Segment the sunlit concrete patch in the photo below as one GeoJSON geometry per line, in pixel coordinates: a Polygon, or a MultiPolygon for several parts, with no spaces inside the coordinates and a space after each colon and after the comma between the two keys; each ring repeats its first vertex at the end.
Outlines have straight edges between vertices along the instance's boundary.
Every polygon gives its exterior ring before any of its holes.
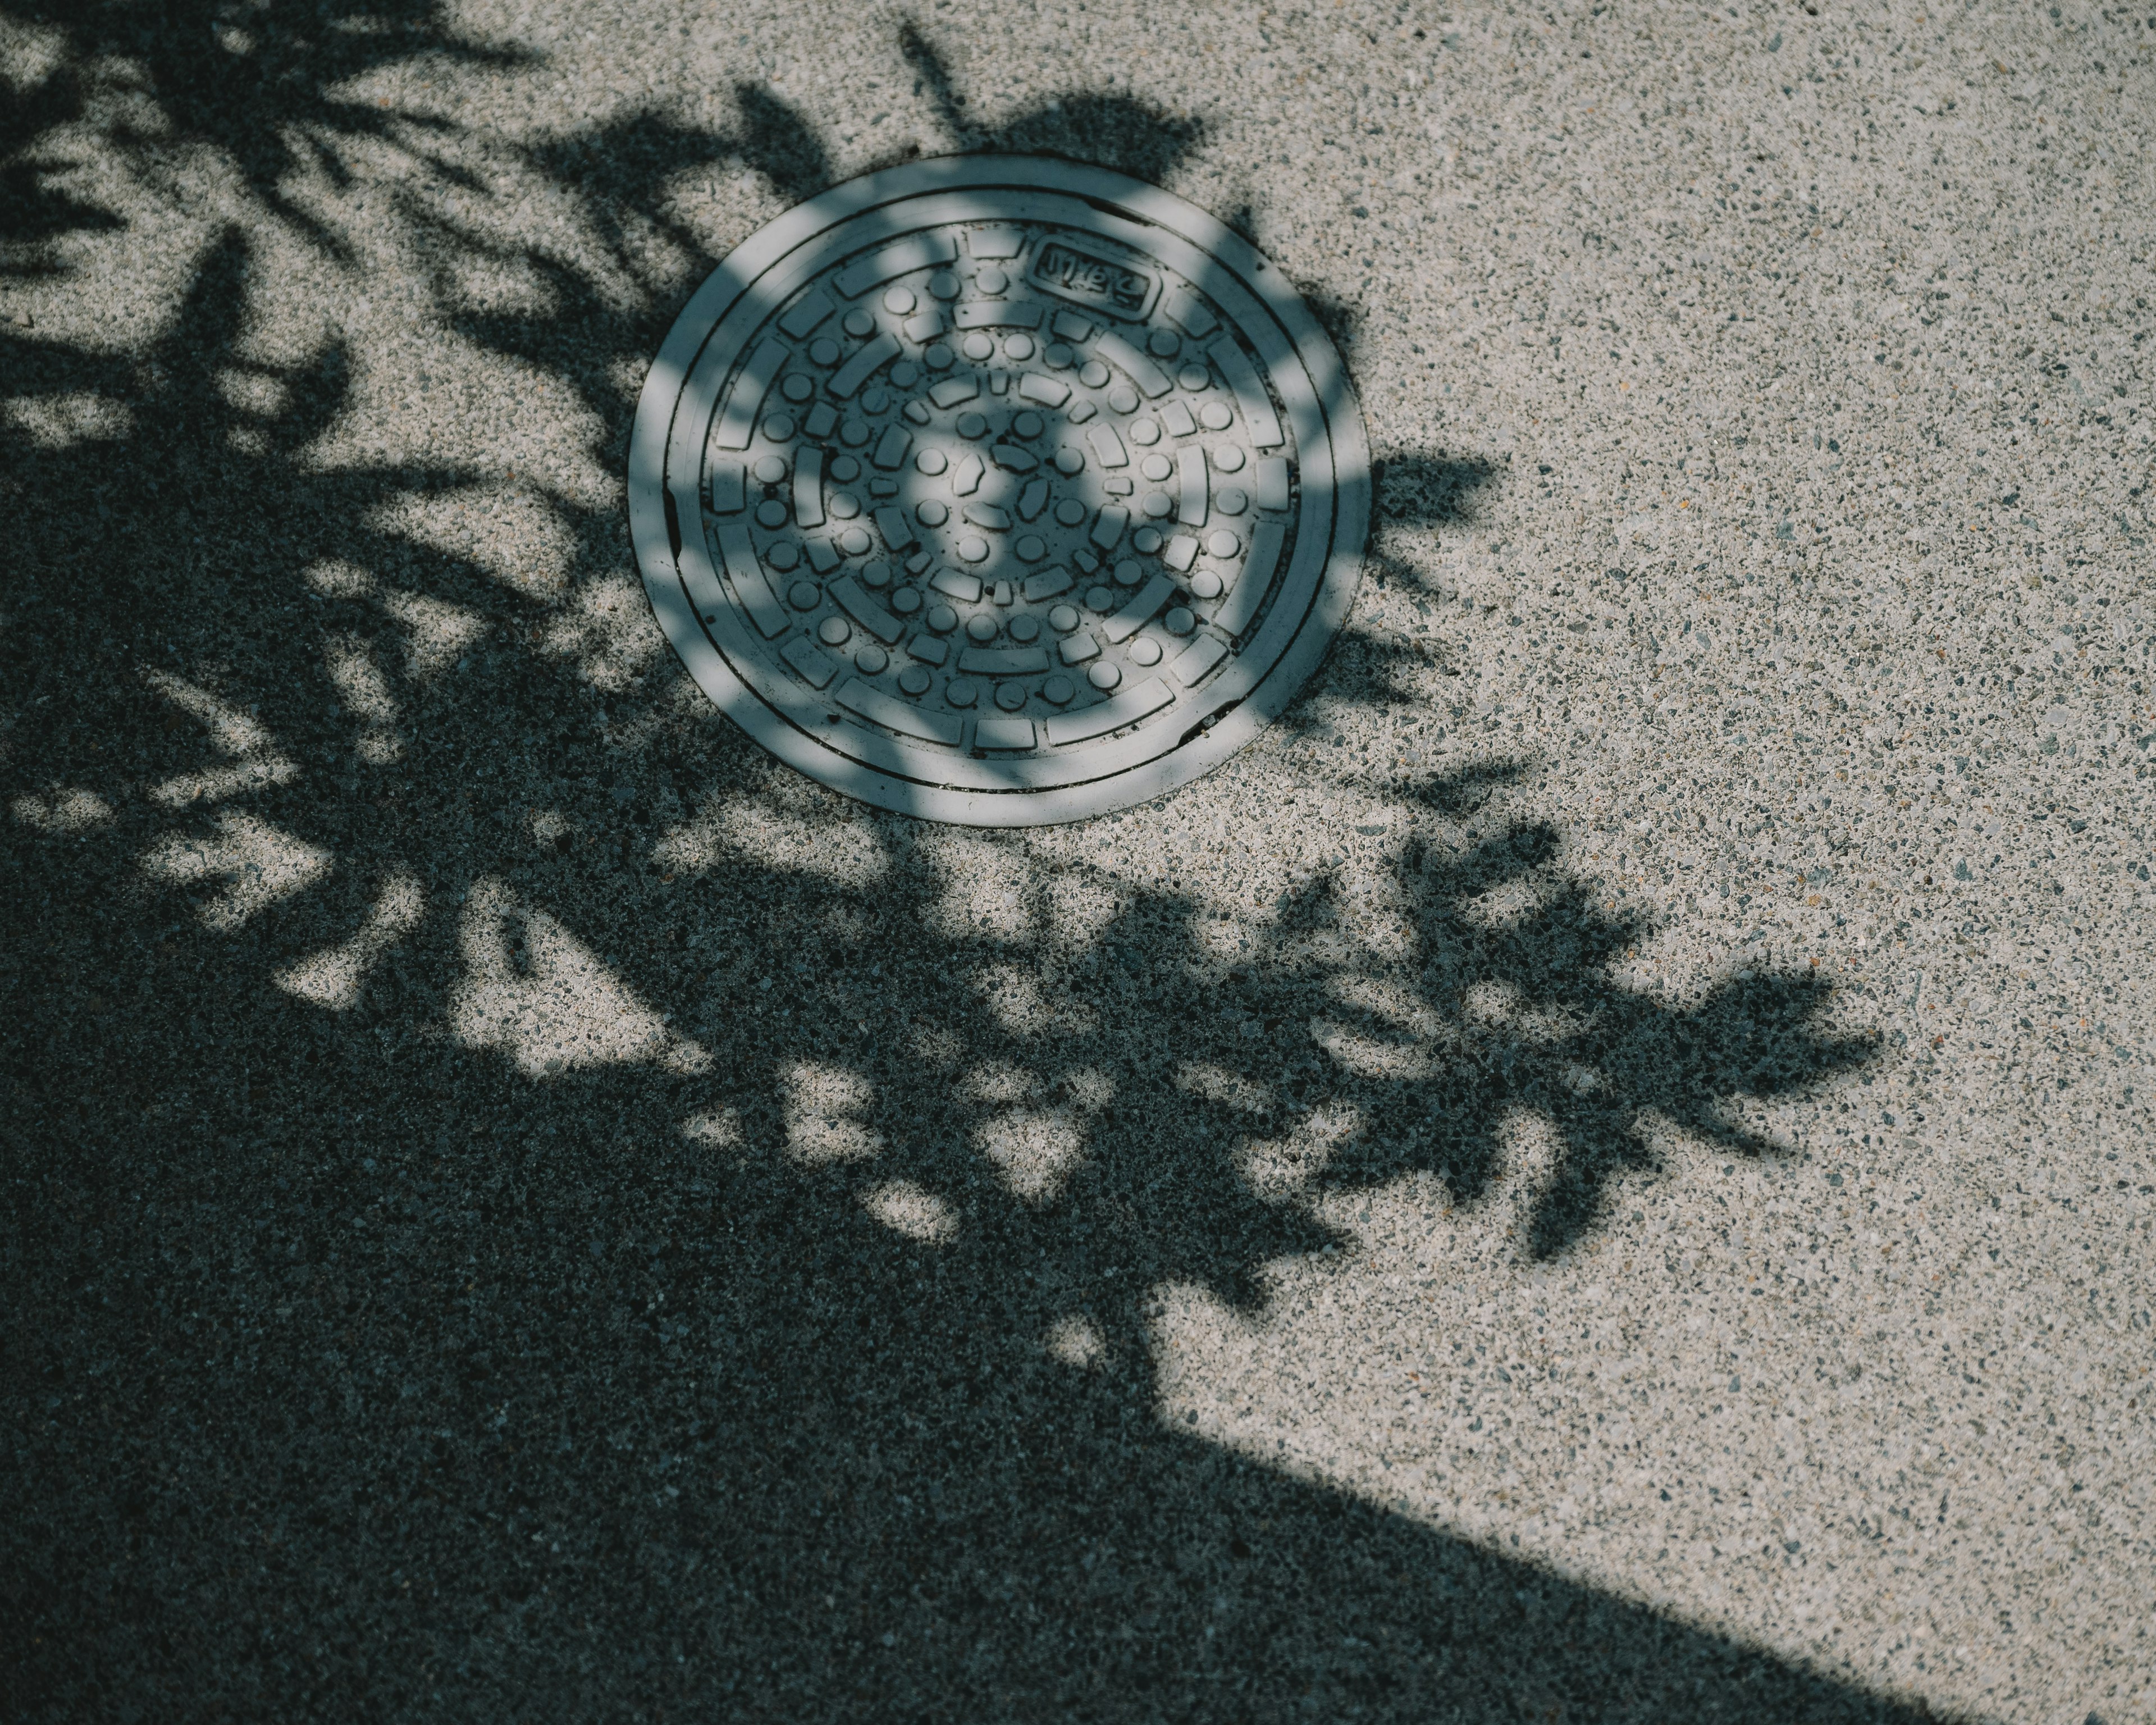
{"type": "Polygon", "coordinates": [[[1053,1202],[1085,1159],[1086,1136],[1082,1122],[1068,1110],[1013,1108],[994,1117],[976,1130],[975,1145],[991,1163],[1004,1187],[1023,1202],[1037,1206],[1053,1202]]]}
{"type": "Polygon", "coordinates": [[[364,523],[375,531],[408,537],[454,558],[469,562],[500,585],[527,599],[555,603],[569,596],[576,556],[573,532],[548,498],[518,486],[473,485],[418,495],[406,495],[379,505],[364,523]]]}
{"type": "Polygon", "coordinates": [[[4,75],[13,95],[25,98],[43,85],[62,65],[69,44],[64,30],[40,23],[34,25],[21,17],[0,18],[0,63],[7,68],[4,75]]]}
{"type": "Polygon", "coordinates": [[[745,1135],[737,1110],[724,1108],[693,1114],[681,1124],[681,1135],[689,1141],[710,1150],[737,1150],[745,1144],[745,1135]]]}
{"type": "Polygon", "coordinates": [[[1567,890],[1564,883],[1555,876],[1536,873],[1514,877],[1476,896],[1460,902],[1459,910],[1463,920],[1473,926],[1491,929],[1518,926],[1549,908],[1553,900],[1567,890]]]}
{"type": "Polygon", "coordinates": [[[325,598],[362,599],[372,596],[377,589],[374,577],[358,567],[343,559],[331,559],[311,564],[302,572],[302,578],[312,591],[325,598]]]}
{"type": "Polygon", "coordinates": [[[18,821],[40,830],[58,834],[76,834],[110,823],[115,814],[111,805],[95,793],[83,788],[59,788],[17,798],[10,807],[18,821]]]}
{"type": "Polygon", "coordinates": [[[38,448],[57,450],[83,443],[116,440],[128,436],[136,427],[132,411],[126,403],[90,393],[79,392],[39,397],[19,397],[0,403],[0,415],[16,425],[38,448]]]}
{"type": "Polygon", "coordinates": [[[1049,950],[1072,956],[1096,948],[1124,905],[1123,895],[1086,869],[1066,869],[1045,875],[1036,867],[1034,888],[1049,950]]]}
{"type": "Polygon", "coordinates": [[[429,680],[447,670],[487,632],[485,620],[475,612],[429,596],[398,589],[387,589],[379,593],[378,604],[404,631],[407,675],[421,680],[429,680]]]}
{"type": "Polygon", "coordinates": [[[310,565],[302,576],[311,589],[326,598],[372,601],[403,631],[406,675],[416,680],[429,681],[447,669],[485,634],[487,624],[477,613],[432,597],[383,584],[369,572],[348,562],[336,558],[310,565]]]}
{"type": "Polygon", "coordinates": [[[1222,1066],[1208,1062],[1188,1062],[1178,1068],[1174,1081],[1178,1088],[1216,1105],[1255,1116],[1269,1114],[1274,1101],[1270,1087],[1222,1066]]]}
{"type": "Polygon", "coordinates": [[[923,912],[924,921],[932,931],[952,938],[993,939],[1004,942],[1024,941],[1035,932],[1035,885],[1029,858],[1021,848],[961,833],[944,832],[924,835],[920,849],[942,879],[942,891],[923,912]]]}
{"type": "Polygon", "coordinates": [[[625,687],[664,651],[663,642],[650,625],[649,611],[637,583],[625,573],[610,572],[586,582],[558,608],[542,635],[542,649],[552,655],[575,660],[578,673],[596,689],[611,692],[625,687]]]}
{"type": "Polygon", "coordinates": [[[1590,1021],[1587,1014],[1561,1004],[1533,1002],[1519,986],[1507,980],[1485,980],[1471,984],[1461,996],[1461,1018],[1468,1025],[1502,1032],[1508,1040],[1522,1046],[1557,1044],[1581,1034],[1590,1021]]]}
{"type": "Polygon", "coordinates": [[[325,670],[346,709],[362,722],[362,727],[357,747],[361,758],[372,764],[388,764],[403,753],[403,743],[395,729],[398,712],[386,675],[374,660],[368,643],[349,635],[331,638],[325,645],[325,670]]]}
{"type": "Polygon", "coordinates": [[[870,1160],[880,1153],[885,1142],[881,1135],[862,1118],[874,1107],[874,1088],[858,1075],[836,1066],[801,1061],[781,1074],[788,1157],[797,1163],[813,1167],[870,1160]]]}
{"type": "Polygon", "coordinates": [[[1435,1034],[1445,1027],[1442,1018],[1416,990],[1382,977],[1344,974],[1327,979],[1327,991],[1334,999],[1369,1015],[1390,1021],[1407,1033],[1424,1037],[1435,1034]]]}
{"type": "Polygon", "coordinates": [[[171,834],[145,855],[141,867],[151,878],[183,886],[218,882],[222,889],[203,906],[199,916],[205,927],[227,932],[236,930],[271,905],[302,891],[330,872],[331,854],[244,812],[217,815],[212,836],[171,834]]]}
{"type": "Polygon", "coordinates": [[[1320,1021],[1312,1027],[1312,1039],[1343,1070],[1359,1077],[1407,1081],[1427,1079],[1435,1075],[1440,1064],[1425,1047],[1415,1044],[1389,1041],[1335,1023],[1320,1021]]]}
{"type": "Polygon", "coordinates": [[[1093,1008],[1061,991],[1052,992],[1035,970],[1019,965],[989,965],[976,972],[976,985],[987,1007],[1004,1029],[1015,1035],[1061,1038],[1086,1037],[1098,1030],[1098,1015],[1093,1008]]]}
{"type": "Polygon", "coordinates": [[[363,926],[347,941],[303,958],[275,973],[274,981],[286,992],[328,1010],[344,1012],[357,1003],[368,973],[384,954],[418,925],[424,911],[424,896],[416,875],[399,869],[388,878],[363,926]]]}
{"type": "Polygon", "coordinates": [[[245,413],[264,418],[274,418],[285,413],[290,406],[290,392],[287,381],[272,373],[245,368],[228,367],[218,372],[217,382],[220,393],[230,405],[245,413]]]}
{"type": "Polygon", "coordinates": [[[1081,1369],[1098,1369],[1106,1363],[1108,1352],[1104,1340],[1092,1319],[1074,1315],[1060,1320],[1050,1328],[1041,1344],[1047,1355],[1071,1368],[1081,1369]]]}
{"type": "Polygon", "coordinates": [[[912,1181],[901,1179],[882,1183],[860,1194],[861,1205],[880,1223],[906,1237],[925,1244],[944,1245],[956,1238],[960,1229],[957,1212],[948,1202],[912,1181]]]}
{"type": "Polygon", "coordinates": [[[547,276],[534,261],[489,249],[481,251],[454,253],[446,267],[449,295],[470,317],[506,317],[536,322],[552,319],[562,314],[559,285],[547,276]]]}
{"type": "Polygon", "coordinates": [[[957,1091],[971,1101],[991,1106],[1009,1105],[1032,1099],[1040,1093],[1040,1083],[1038,1075],[1029,1068],[1006,1062],[984,1062],[968,1070],[956,1086],[957,1091]]]}
{"type": "Polygon", "coordinates": [[[663,834],[653,850],[654,860],[670,869],[686,871],[746,861],[774,870],[824,880],[836,886],[867,886],[884,876],[890,861],[875,830],[863,823],[816,816],[776,807],[764,800],[738,797],[711,805],[692,819],[663,834]]]}
{"type": "Polygon", "coordinates": [[[296,763],[276,751],[272,733],[252,714],[190,681],[152,668],[143,672],[146,685],[203,725],[213,746],[229,758],[226,764],[176,776],[153,786],[148,793],[152,800],[169,808],[182,808],[198,802],[214,802],[295,779],[300,773],[296,763]]]}
{"type": "Polygon", "coordinates": [[[1345,1103],[1331,1103],[1295,1122],[1284,1132],[1266,1139],[1246,1141],[1236,1152],[1237,1169],[1249,1189],[1263,1201],[1286,1204],[1301,1199],[1337,1154],[1339,1147],[1362,1128],[1361,1111],[1345,1103]]]}
{"type": "Polygon", "coordinates": [[[1839,1645],[1859,1652],[1878,1622],[1912,1623],[1920,1646],[1988,1663],[2006,1642],[1991,1627],[2015,1613],[2020,1553],[2063,1603],[2086,1563],[2126,1562],[2143,1491],[2126,1481],[2142,1451],[2129,1442],[2066,1445],[2061,1431],[2100,1394],[2148,1381],[2123,1359],[2112,1384],[2055,1356],[2056,1315],[2030,1306],[1992,1271],[1958,1289],[1896,1263],[1897,1240],[1850,1231],[1922,1208],[1925,1194],[1782,1183],[1760,1169],[1750,1239],[1685,1202],[1727,1189],[1719,1158],[1692,1155],[1654,1214],[1625,1214],[1554,1262],[1526,1259],[1515,1206],[1548,1171],[1531,1116],[1504,1123],[1506,1168],[1483,1203],[1460,1209],[1427,1177],[1327,1197],[1317,1213],[1360,1240],[1356,1254],[1283,1258],[1265,1267],[1263,1301],[1238,1308],[1205,1287],[1167,1283],[1152,1291],[1150,1342],[1159,1418],[1173,1428],[1627,1599],[1790,1651],[1839,1645]],[[1958,1410],[1957,1428],[1999,1440],[1990,1449],[1930,1440],[1910,1415],[1925,1405],[1958,1410]],[[2007,1557],[2000,1566],[1953,1561],[1972,1544],[2007,1557]]]}
{"type": "Polygon", "coordinates": [[[921,1065],[931,1070],[947,1070],[962,1062],[969,1049],[968,1039],[947,1025],[918,1019],[903,1028],[901,1034],[906,1045],[921,1065]]]}
{"type": "Polygon", "coordinates": [[[461,919],[459,940],[466,972],[451,999],[448,1017],[452,1033],[467,1047],[495,1049],[508,1055],[526,1076],[537,1077],[611,1065],[649,1064],[685,1074],[708,1070],[711,1058],[701,1047],[675,1031],[561,922],[544,911],[523,906],[506,883],[489,876],[474,884],[461,919]]]}

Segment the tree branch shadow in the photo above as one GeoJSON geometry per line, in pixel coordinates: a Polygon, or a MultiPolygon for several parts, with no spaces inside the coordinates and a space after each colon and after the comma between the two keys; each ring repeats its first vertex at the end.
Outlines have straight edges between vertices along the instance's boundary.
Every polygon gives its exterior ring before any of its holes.
{"type": "MultiPolygon", "coordinates": [[[[1325,875],[1247,913],[1232,957],[1194,893],[859,810],[778,770],[663,668],[598,687],[577,655],[536,646],[621,567],[616,513],[560,485],[532,493],[572,547],[562,598],[534,598],[399,526],[392,506],[483,480],[459,461],[324,466],[310,454],[353,407],[353,357],[336,338],[276,366],[244,358],[252,237],[232,226],[209,244],[163,334],[128,361],[3,331],[10,396],[113,403],[105,429],[45,434],[11,417],[0,453],[28,505],[1,659],[14,701],[0,868],[18,963],[0,978],[11,1189],[0,1244],[16,1274],[5,1377],[14,1499],[0,1599],[19,1716],[330,1712],[1178,1717],[1902,1719],[1911,1711],[1288,1472],[1232,1433],[1168,1425],[1158,1371],[1163,1288],[1262,1321],[1280,1269],[1341,1242],[1325,1199],[1434,1179],[1464,1209],[1496,1201],[1508,1120],[1540,1117],[1563,1151],[1530,1212],[1530,1256],[1561,1255],[1599,1225],[1613,1180],[1655,1168],[1669,1127],[1727,1152],[1772,1155],[1736,1107],[1830,1084],[1870,1050],[1823,1028],[1827,990],[1774,974],[1731,979],[1686,1008],[1624,987],[1614,968],[1642,925],[1598,910],[1545,823],[1464,828],[1532,783],[1524,763],[1438,771],[1398,798],[1419,823],[1392,864],[1405,934],[1389,957],[1340,936],[1356,912],[1325,875]]],[[[528,152],[533,172],[583,209],[589,255],[512,248],[409,187],[403,218],[448,327],[564,382],[621,444],[619,365],[654,345],[677,275],[710,263],[660,195],[675,174],[734,160],[805,196],[834,171],[812,126],[778,98],[743,85],[735,134],[637,116],[528,152]],[[546,286],[544,311],[500,315],[459,295],[458,268],[513,262],[546,286]]],[[[491,54],[415,6],[358,46],[279,49],[281,79],[239,81],[198,46],[157,86],[179,125],[244,167],[261,219],[343,250],[276,191],[310,126],[341,138],[383,124],[328,93],[395,53],[491,54]]],[[[1122,97],[1070,96],[985,131],[911,25],[897,46],[968,146],[1070,150],[1157,179],[1196,138],[1122,97]]],[[[1489,470],[1466,459],[1408,454],[1389,461],[1380,503],[1403,521],[1458,521],[1489,470]]],[[[68,51],[83,64],[147,31],[212,35],[210,11],[87,14],[68,51]]],[[[43,233],[94,232],[97,218],[51,203],[43,233]]]]}

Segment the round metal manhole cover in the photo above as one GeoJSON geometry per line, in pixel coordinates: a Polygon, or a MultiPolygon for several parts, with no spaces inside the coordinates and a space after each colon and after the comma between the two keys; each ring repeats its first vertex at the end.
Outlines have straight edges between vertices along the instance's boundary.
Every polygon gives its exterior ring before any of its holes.
{"type": "Polygon", "coordinates": [[[1286,706],[1342,622],[1358,579],[1371,490],[1362,419],[1339,357],[1300,297],[1247,242],[1183,199],[1112,172],[1048,158],[978,156],[922,162],[853,181],[795,208],[746,241],[699,290],[668,336],[642,393],[631,446],[629,491],[634,542],[658,620],[701,688],[771,752],[822,783],[883,808],[984,827],[1064,821],[1129,806],[1189,780],[1235,752],[1286,706]]]}

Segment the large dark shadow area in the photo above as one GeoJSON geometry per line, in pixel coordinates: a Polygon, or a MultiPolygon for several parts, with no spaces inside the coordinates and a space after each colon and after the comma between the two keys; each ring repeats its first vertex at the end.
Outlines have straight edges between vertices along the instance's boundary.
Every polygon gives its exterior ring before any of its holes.
{"type": "MultiPolygon", "coordinates": [[[[1909,1710],[1226,1451],[1161,1414],[1149,1342],[1161,1286],[1189,1284],[1261,1317],[1265,1266],[1337,1242],[1310,1199],[1423,1176],[1469,1209],[1491,1194],[1507,1115],[1539,1113],[1565,1147],[1522,1250],[1556,1255],[1597,1228],[1614,1174],[1648,1166],[1648,1117],[1750,1155],[1732,1105],[1822,1084],[1866,1053],[1820,1030],[1823,990],[1758,975],[1680,1010],[1620,988],[1612,963],[1641,932],[1565,874],[1557,833],[1482,800],[1526,766],[1486,765],[1402,788],[1399,957],[1342,937],[1357,911],[1324,874],[1247,911],[1248,936],[1224,945],[1215,906],[1116,868],[1146,810],[1096,823],[1091,861],[1035,865],[992,911],[971,911],[942,836],[793,782],[679,688],[668,660],[600,680],[561,631],[627,567],[613,512],[542,493],[572,552],[569,593],[542,600],[391,526],[383,506],[483,481],[456,465],[324,468],[308,453],[351,403],[352,357],[334,341],[282,367],[242,358],[252,240],[239,225],[213,239],[164,333],[125,360],[0,328],[0,384],[13,403],[98,398],[111,411],[59,437],[36,414],[0,421],[16,518],[1,659],[1,884],[6,1525],[0,1531],[0,1675],[11,1718],[1895,1720],[1909,1710]],[[1322,1029],[1409,1048],[1407,1027],[1353,1002],[1383,983],[1445,1023],[1425,1077],[1376,1078],[1333,1057],[1322,1029]],[[688,844],[733,811],[798,835],[809,862],[688,844]],[[366,659],[397,716],[368,720],[335,653],[366,659]],[[998,1158],[1028,1130],[1070,1153],[1043,1177],[998,1158]],[[1105,894],[1111,911],[1081,936],[1055,932],[1066,894],[1105,894]],[[1328,1153],[1295,1148],[1317,1115],[1360,1122],[1328,1153]],[[1288,1187],[1253,1183],[1255,1143],[1287,1146],[1288,1187]],[[416,619],[451,615],[461,632],[433,659],[416,619]]],[[[278,193],[295,137],[340,162],[337,139],[385,122],[331,100],[361,53],[490,55],[418,7],[311,48],[331,8],[249,13],[276,77],[162,64],[153,93],[176,128],[228,153],[271,220],[352,247],[278,193]]],[[[626,435],[609,362],[649,352],[673,309],[660,294],[637,316],[553,254],[517,259],[552,284],[551,311],[512,318],[458,301],[453,264],[503,246],[428,205],[419,158],[404,220],[440,261],[439,314],[478,347],[538,364],[595,414],[608,462],[626,435]]],[[[675,168],[728,160],[805,194],[831,172],[812,131],[770,94],[742,90],[737,133],[693,134],[644,116],[533,157],[609,247],[633,230],[695,245],[650,205],[675,168]]],[[[1047,144],[1161,174],[1188,136],[1125,100],[1076,96],[973,144],[1047,144]]],[[[90,69],[212,28],[210,8],[84,8],[49,95],[59,126],[90,69]]],[[[1440,528],[1483,475],[1471,457],[1395,455],[1386,505],[1440,528]]],[[[45,240],[119,219],[44,188],[42,133],[16,129],[1,177],[45,240]]],[[[1368,643],[1332,673],[1334,697],[1399,699],[1419,667],[1368,643]]],[[[959,113],[927,36],[893,47],[959,113]]]]}

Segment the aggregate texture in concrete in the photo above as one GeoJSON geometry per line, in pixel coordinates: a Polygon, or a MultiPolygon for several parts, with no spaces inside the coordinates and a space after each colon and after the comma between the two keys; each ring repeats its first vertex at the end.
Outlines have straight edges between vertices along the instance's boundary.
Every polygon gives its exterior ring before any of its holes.
{"type": "Polygon", "coordinates": [[[2156,1718],[2152,1479],[2152,362],[2156,14],[2072,3],[1125,6],[0,0],[0,873],[6,1350],[0,1616],[11,1718],[2130,1720],[2156,1718]],[[773,763],[686,680],[652,622],[629,549],[623,481],[632,407],[664,331],[719,257],[788,206],[868,168],[961,149],[1058,152],[1152,181],[1227,219],[1295,280],[1348,361],[1378,464],[1370,563],[1348,623],[1298,704],[1234,760],[1168,798],[1088,823],[995,835],[869,811],[773,763]]]}

